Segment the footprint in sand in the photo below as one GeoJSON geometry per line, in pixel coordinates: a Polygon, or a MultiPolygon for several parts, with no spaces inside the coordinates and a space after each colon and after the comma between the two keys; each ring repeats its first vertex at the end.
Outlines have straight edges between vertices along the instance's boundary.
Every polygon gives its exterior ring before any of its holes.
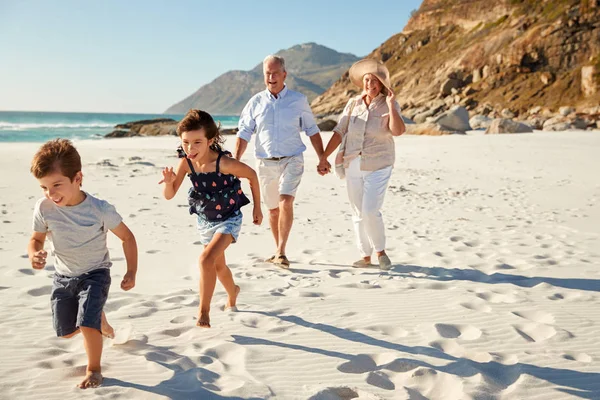
{"type": "Polygon", "coordinates": [[[362,399],[367,399],[378,400],[379,398],[371,394],[356,388],[352,388],[345,386],[341,386],[337,387],[328,387],[320,390],[316,393],[308,398],[307,400],[347,400],[359,398],[362,399]]]}
{"type": "Polygon", "coordinates": [[[186,326],[184,327],[175,328],[171,329],[168,329],[158,332],[160,334],[173,337],[178,337],[180,336],[194,327],[190,326],[186,326]]]}
{"type": "Polygon", "coordinates": [[[25,275],[31,276],[35,274],[35,271],[32,269],[20,269],[17,271],[25,275]]]}
{"type": "Polygon", "coordinates": [[[320,292],[304,291],[299,291],[298,294],[299,297],[322,298],[326,297],[326,295],[325,294],[320,292]]]}
{"type": "Polygon", "coordinates": [[[453,339],[457,338],[465,340],[473,340],[477,339],[481,336],[482,332],[477,328],[471,325],[465,325],[443,324],[435,324],[435,327],[439,335],[445,338],[449,339],[453,339]]]}
{"type": "Polygon", "coordinates": [[[385,390],[393,390],[396,388],[395,385],[385,373],[381,371],[376,371],[374,372],[370,372],[367,377],[366,382],[371,385],[385,390]]]}
{"type": "Polygon", "coordinates": [[[567,360],[576,361],[586,363],[591,363],[594,359],[589,355],[585,353],[571,352],[569,352],[564,354],[563,353],[562,357],[567,360]]]}
{"type": "Polygon", "coordinates": [[[518,302],[519,300],[517,297],[511,294],[498,293],[494,292],[483,292],[477,294],[478,297],[491,303],[503,303],[512,304],[518,302]]]}
{"type": "Polygon", "coordinates": [[[376,332],[382,333],[382,334],[396,338],[400,338],[408,336],[408,332],[402,328],[388,325],[381,325],[374,325],[366,326],[364,329],[376,332]]]}
{"type": "Polygon", "coordinates": [[[48,295],[51,293],[52,287],[53,286],[48,285],[47,286],[43,286],[38,288],[31,289],[26,292],[27,294],[32,296],[37,297],[48,295]]]}
{"type": "Polygon", "coordinates": [[[513,328],[526,340],[530,342],[542,342],[556,335],[556,331],[553,327],[546,325],[535,323],[530,323],[513,325],[513,328]]]}
{"type": "Polygon", "coordinates": [[[549,313],[542,311],[532,311],[528,310],[526,311],[512,311],[513,314],[522,318],[535,322],[543,324],[555,324],[555,319],[553,315],[549,313]]]}
{"type": "Polygon", "coordinates": [[[553,300],[566,300],[568,301],[577,299],[581,297],[581,294],[576,292],[572,293],[562,293],[558,292],[550,296],[548,296],[548,299],[553,300]]]}
{"type": "Polygon", "coordinates": [[[375,371],[378,369],[377,364],[374,359],[371,355],[364,354],[360,354],[351,358],[351,360],[343,363],[336,368],[341,372],[352,374],[362,374],[362,373],[375,371]]]}
{"type": "Polygon", "coordinates": [[[190,315],[180,315],[182,316],[178,316],[170,320],[170,323],[174,324],[178,324],[193,321],[197,320],[196,319],[194,316],[190,315]]]}
{"type": "Polygon", "coordinates": [[[111,346],[120,345],[127,343],[131,337],[133,332],[133,326],[130,324],[125,324],[115,328],[115,335],[111,342],[111,346]]]}
{"type": "Polygon", "coordinates": [[[492,308],[487,304],[483,301],[478,299],[472,301],[460,303],[461,306],[467,309],[474,310],[472,311],[483,312],[488,313],[492,311],[492,308]]]}

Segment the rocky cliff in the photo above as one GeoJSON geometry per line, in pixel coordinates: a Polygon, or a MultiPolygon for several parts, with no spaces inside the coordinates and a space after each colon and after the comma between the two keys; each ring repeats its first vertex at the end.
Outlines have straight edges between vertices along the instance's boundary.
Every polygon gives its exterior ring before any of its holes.
{"type": "MultiPolygon", "coordinates": [[[[600,105],[600,0],[425,0],[402,32],[390,38],[367,57],[381,59],[390,70],[392,83],[399,102],[410,116],[434,108],[447,109],[458,103],[475,114],[499,114],[503,112],[516,116],[526,114],[532,107],[539,106],[555,112],[562,106],[573,106],[577,109],[600,105]]],[[[313,111],[318,115],[336,114],[342,110],[349,96],[359,91],[351,85],[346,72],[332,87],[312,102],[313,111]]]]}
{"type": "MultiPolygon", "coordinates": [[[[306,43],[284,50],[275,53],[285,58],[288,75],[286,83],[289,87],[306,95],[310,101],[330,87],[358,58],[351,54],[345,54],[314,43],[306,43]]],[[[262,70],[262,60],[251,71],[230,71],[220,76],[210,83],[201,87],[191,95],[166,110],[166,114],[183,114],[191,108],[199,108],[214,114],[225,115],[239,115],[244,106],[251,97],[258,92],[265,89],[262,70]]]]}

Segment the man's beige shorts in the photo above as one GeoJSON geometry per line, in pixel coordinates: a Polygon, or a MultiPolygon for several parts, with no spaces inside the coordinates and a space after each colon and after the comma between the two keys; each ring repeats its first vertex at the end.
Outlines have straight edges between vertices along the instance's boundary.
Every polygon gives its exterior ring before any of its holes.
{"type": "Polygon", "coordinates": [[[302,175],[304,171],[304,164],[303,155],[301,154],[296,156],[288,157],[278,160],[259,159],[257,165],[258,174],[263,201],[269,210],[276,209],[279,205],[280,195],[285,195],[296,196],[296,192],[300,183],[302,175]]]}

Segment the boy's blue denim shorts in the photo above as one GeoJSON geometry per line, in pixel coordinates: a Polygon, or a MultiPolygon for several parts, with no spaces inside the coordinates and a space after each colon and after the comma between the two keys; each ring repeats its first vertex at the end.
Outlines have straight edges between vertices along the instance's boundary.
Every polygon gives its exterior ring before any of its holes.
{"type": "Polygon", "coordinates": [[[51,301],[54,327],[58,337],[69,335],[74,332],[81,326],[101,330],[101,315],[108,296],[111,280],[109,269],[102,268],[74,277],[68,277],[55,273],[52,286],[51,301]]]}

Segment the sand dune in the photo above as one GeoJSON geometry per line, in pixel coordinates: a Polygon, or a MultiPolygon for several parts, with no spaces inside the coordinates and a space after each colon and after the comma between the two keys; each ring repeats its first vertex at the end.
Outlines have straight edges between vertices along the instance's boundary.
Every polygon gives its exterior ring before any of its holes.
{"type": "MultiPolygon", "coordinates": [[[[118,333],[114,340],[106,339],[103,360],[104,386],[84,391],[75,388],[85,369],[86,358],[81,339],[65,340],[54,337],[49,304],[52,264],[40,272],[30,269],[26,253],[33,205],[42,192],[28,172],[29,160],[40,144],[4,143],[0,148],[0,167],[5,173],[0,183],[0,328],[5,333],[0,345],[0,399],[120,398],[125,399],[392,399],[600,399],[600,185],[599,132],[538,132],[526,135],[427,137],[400,137],[396,141],[398,159],[384,205],[390,257],[394,265],[389,272],[349,267],[357,258],[344,183],[332,175],[322,179],[315,171],[316,158],[311,149],[306,152],[306,172],[297,197],[296,218],[289,245],[290,271],[261,262],[273,252],[272,237],[266,225],[254,227],[246,214],[241,238],[226,255],[241,291],[236,311],[223,311],[227,294],[217,285],[211,316],[212,329],[195,328],[198,278],[197,260],[202,248],[195,235],[195,220],[188,214],[184,189],[170,202],[163,200],[158,183],[162,167],[175,165],[177,138],[137,138],[76,142],[84,161],[84,189],[114,204],[139,240],[140,262],[137,287],[126,293],[117,287],[126,265],[118,241],[110,237],[113,285],[105,311],[118,333]]],[[[245,159],[253,165],[251,146],[245,159]]]]}

